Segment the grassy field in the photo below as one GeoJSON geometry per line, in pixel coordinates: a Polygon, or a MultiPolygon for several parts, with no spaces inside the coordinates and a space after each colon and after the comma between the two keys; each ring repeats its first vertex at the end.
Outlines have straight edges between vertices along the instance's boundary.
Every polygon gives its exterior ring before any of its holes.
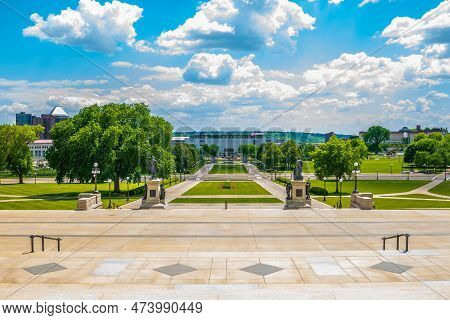
{"type": "MultiPolygon", "coordinates": [[[[377,210],[383,210],[424,209],[450,209],[450,201],[439,201],[427,200],[423,201],[417,199],[405,200],[393,199],[379,198],[375,198],[375,206],[377,210]]],[[[339,201],[339,197],[327,197],[325,203],[331,206],[333,206],[339,201]]],[[[350,197],[343,197],[342,202],[343,208],[350,208],[350,197]]],[[[317,200],[324,202],[322,197],[313,197],[317,200]]]]}
{"type": "Polygon", "coordinates": [[[228,182],[232,187],[229,189],[224,188],[224,184],[228,183],[220,180],[220,182],[202,182],[198,184],[183,194],[183,196],[213,195],[270,195],[270,193],[258,184],[254,182],[228,182]]]}
{"type": "MultiPolygon", "coordinates": [[[[416,180],[412,181],[400,180],[363,180],[358,182],[358,192],[370,192],[376,194],[393,193],[397,193],[410,191],[420,187],[428,183],[430,181],[422,181],[416,180]]],[[[354,181],[344,181],[342,184],[342,192],[345,196],[345,194],[351,194],[354,189],[354,181]]],[[[326,183],[327,190],[331,194],[335,194],[335,187],[336,183],[334,181],[330,181],[326,183]]],[[[319,187],[323,188],[324,184],[323,181],[311,180],[312,187],[319,187]]]]}
{"type": "Polygon", "coordinates": [[[361,173],[376,173],[378,168],[378,173],[391,173],[391,163],[392,165],[392,173],[395,174],[401,173],[402,169],[402,165],[403,157],[393,157],[395,158],[381,157],[374,156],[362,162],[361,169],[361,173]]]}
{"type": "Polygon", "coordinates": [[[215,164],[209,173],[210,174],[247,174],[248,172],[244,165],[240,164],[215,164]]]}
{"type": "Polygon", "coordinates": [[[429,190],[429,192],[434,193],[441,195],[450,196],[450,180],[448,180],[441,183],[435,187],[429,190]]]}
{"type": "MultiPolygon", "coordinates": [[[[35,210],[46,209],[51,210],[76,209],[77,201],[77,197],[79,193],[87,192],[91,192],[95,189],[93,184],[53,184],[26,184],[0,185],[0,192],[1,200],[11,200],[26,199],[26,201],[16,201],[0,202],[0,210],[35,210]],[[11,197],[7,196],[23,196],[23,198],[11,197]]],[[[112,194],[112,202],[120,206],[126,204],[127,187],[126,183],[121,183],[121,194],[112,194]]],[[[108,183],[100,183],[98,189],[102,195],[102,199],[105,207],[108,206],[109,200],[108,183]]],[[[130,202],[140,198],[140,195],[130,196],[130,202]]],[[[137,188],[138,184],[130,183],[130,190],[137,188]]]]}
{"type": "Polygon", "coordinates": [[[178,198],[174,200],[169,203],[225,203],[225,199],[229,203],[282,203],[282,201],[276,198],[178,198]]]}
{"type": "MultiPolygon", "coordinates": [[[[36,168],[38,169],[34,169],[24,178],[34,178],[35,174],[36,173],[37,178],[42,177],[56,177],[56,173],[57,172],[52,169],[48,168],[42,169],[44,168],[36,168]]],[[[1,170],[0,173],[0,178],[17,178],[17,176],[6,170],[1,170]]]]}
{"type": "Polygon", "coordinates": [[[442,200],[446,200],[443,198],[437,197],[424,194],[407,194],[409,195],[393,196],[391,197],[397,197],[413,199],[425,199],[442,200]]]}

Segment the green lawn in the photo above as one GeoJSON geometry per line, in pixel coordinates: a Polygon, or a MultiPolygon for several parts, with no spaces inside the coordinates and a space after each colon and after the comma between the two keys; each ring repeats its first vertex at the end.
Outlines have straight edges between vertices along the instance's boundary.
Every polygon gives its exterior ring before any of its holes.
{"type": "Polygon", "coordinates": [[[198,184],[183,194],[183,196],[213,195],[270,195],[270,193],[258,184],[254,182],[228,182],[232,185],[230,189],[223,188],[225,183],[226,187],[227,182],[223,181],[217,181],[212,182],[202,182],[198,184]]]}
{"type": "MultiPolygon", "coordinates": [[[[36,168],[38,169],[34,169],[24,178],[34,178],[35,174],[36,173],[37,178],[42,177],[56,177],[56,171],[52,169],[48,168],[45,169],[41,168],[36,168]]],[[[1,170],[0,173],[0,178],[17,178],[17,176],[6,170],[1,170]]]]}
{"type": "MultiPolygon", "coordinates": [[[[6,196],[11,195],[26,196],[19,199],[34,199],[27,201],[20,201],[0,202],[0,210],[37,210],[41,209],[56,210],[60,210],[67,209],[72,210],[76,209],[77,203],[77,197],[79,193],[87,192],[91,192],[95,189],[93,184],[57,184],[53,183],[43,184],[24,184],[0,185],[0,196],[6,200],[18,199],[6,196]]],[[[126,204],[127,188],[127,183],[121,183],[121,194],[112,194],[112,201],[120,206],[126,204]]],[[[102,199],[105,208],[108,206],[109,200],[108,183],[98,184],[98,189],[102,194],[102,199]]],[[[140,198],[140,195],[130,196],[130,202],[140,198]]],[[[130,183],[129,188],[131,190],[137,187],[138,184],[130,183]]]]}
{"type": "MultiPolygon", "coordinates": [[[[415,181],[397,180],[359,180],[358,183],[358,192],[370,192],[374,194],[395,193],[405,192],[413,190],[428,183],[430,181],[413,180],[415,181]]],[[[343,194],[351,194],[354,189],[354,181],[344,181],[342,184],[342,190],[343,194]]],[[[335,194],[335,187],[336,183],[333,181],[328,181],[326,184],[327,189],[330,194],[335,194]]],[[[311,180],[312,187],[324,187],[323,181],[311,180]]]]}
{"type": "Polygon", "coordinates": [[[225,203],[225,199],[229,203],[282,203],[282,201],[276,198],[178,198],[170,202],[173,203],[225,203]]]}
{"type": "Polygon", "coordinates": [[[447,196],[450,196],[450,180],[448,180],[441,183],[435,187],[429,190],[429,192],[447,196]]]}
{"type": "Polygon", "coordinates": [[[248,172],[244,165],[240,164],[215,164],[209,173],[210,174],[247,174],[248,172]]]}
{"type": "MultiPolygon", "coordinates": [[[[375,206],[377,210],[416,209],[450,209],[450,201],[436,201],[428,200],[422,201],[417,199],[405,200],[393,199],[379,198],[375,198],[375,206]]],[[[325,203],[331,206],[333,206],[339,201],[339,197],[327,197],[325,203]]],[[[350,208],[350,197],[343,197],[342,202],[343,208],[350,208]]],[[[323,197],[315,197],[313,198],[322,202],[323,202],[323,197]]]]}
{"type": "Polygon", "coordinates": [[[403,157],[397,157],[391,158],[379,156],[372,156],[370,159],[364,160],[361,166],[361,173],[376,173],[378,168],[378,173],[391,173],[391,163],[392,165],[392,173],[395,174],[401,173],[402,169],[402,163],[403,157]]]}
{"type": "Polygon", "coordinates": [[[413,199],[427,199],[442,200],[446,200],[443,198],[438,197],[422,194],[408,194],[410,195],[392,196],[393,197],[397,197],[413,199]]]}

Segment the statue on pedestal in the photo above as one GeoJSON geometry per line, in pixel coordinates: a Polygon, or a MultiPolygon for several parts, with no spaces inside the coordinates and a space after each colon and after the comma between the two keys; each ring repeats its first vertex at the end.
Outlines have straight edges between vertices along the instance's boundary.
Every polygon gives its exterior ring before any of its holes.
{"type": "Polygon", "coordinates": [[[301,159],[300,158],[297,162],[297,164],[294,170],[294,175],[293,179],[302,181],[303,179],[302,170],[303,172],[303,163],[301,159]]]}
{"type": "Polygon", "coordinates": [[[289,181],[286,185],[286,193],[287,195],[286,200],[291,200],[292,198],[292,185],[289,181]]]}
{"type": "Polygon", "coordinates": [[[151,178],[154,179],[158,178],[157,177],[157,167],[156,169],[157,162],[155,158],[153,157],[152,157],[149,164],[149,173],[151,174],[151,178]]]}

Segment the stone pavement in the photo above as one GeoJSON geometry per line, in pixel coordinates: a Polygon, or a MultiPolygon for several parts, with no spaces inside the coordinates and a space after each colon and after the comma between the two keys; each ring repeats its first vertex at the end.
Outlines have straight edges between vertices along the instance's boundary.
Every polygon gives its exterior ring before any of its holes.
{"type": "Polygon", "coordinates": [[[362,211],[358,210],[310,209],[284,211],[279,209],[244,209],[220,210],[206,208],[202,209],[141,210],[98,210],[85,212],[63,211],[0,211],[0,299],[228,299],[450,299],[450,210],[362,211]],[[410,253],[402,254],[394,250],[394,243],[389,241],[387,251],[381,251],[381,236],[410,232],[410,253]],[[47,240],[45,253],[40,251],[40,242],[35,245],[36,253],[30,253],[30,234],[42,234],[62,237],[62,252],[56,252],[54,241],[47,240]]]}

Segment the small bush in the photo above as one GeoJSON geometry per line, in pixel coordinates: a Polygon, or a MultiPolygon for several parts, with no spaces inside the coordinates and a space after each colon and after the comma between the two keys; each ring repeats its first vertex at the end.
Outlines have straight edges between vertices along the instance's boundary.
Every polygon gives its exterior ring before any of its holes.
{"type": "MultiPolygon", "coordinates": [[[[129,194],[131,195],[129,196],[139,195],[143,195],[144,193],[144,191],[145,185],[138,187],[134,189],[130,189],[129,194]]],[[[121,191],[124,192],[124,190],[121,191]]],[[[126,190],[125,191],[126,193],[126,190]]]]}
{"type": "Polygon", "coordinates": [[[227,182],[229,181],[225,182],[224,182],[222,186],[223,189],[230,189],[232,188],[231,183],[232,182],[227,182]]]}
{"type": "Polygon", "coordinates": [[[288,184],[286,183],[290,182],[290,179],[289,179],[282,177],[277,177],[276,181],[280,182],[284,184],[288,184]]]}
{"type": "Polygon", "coordinates": [[[328,195],[328,191],[326,189],[319,187],[313,187],[309,190],[310,192],[311,193],[317,195],[328,195]]]}

